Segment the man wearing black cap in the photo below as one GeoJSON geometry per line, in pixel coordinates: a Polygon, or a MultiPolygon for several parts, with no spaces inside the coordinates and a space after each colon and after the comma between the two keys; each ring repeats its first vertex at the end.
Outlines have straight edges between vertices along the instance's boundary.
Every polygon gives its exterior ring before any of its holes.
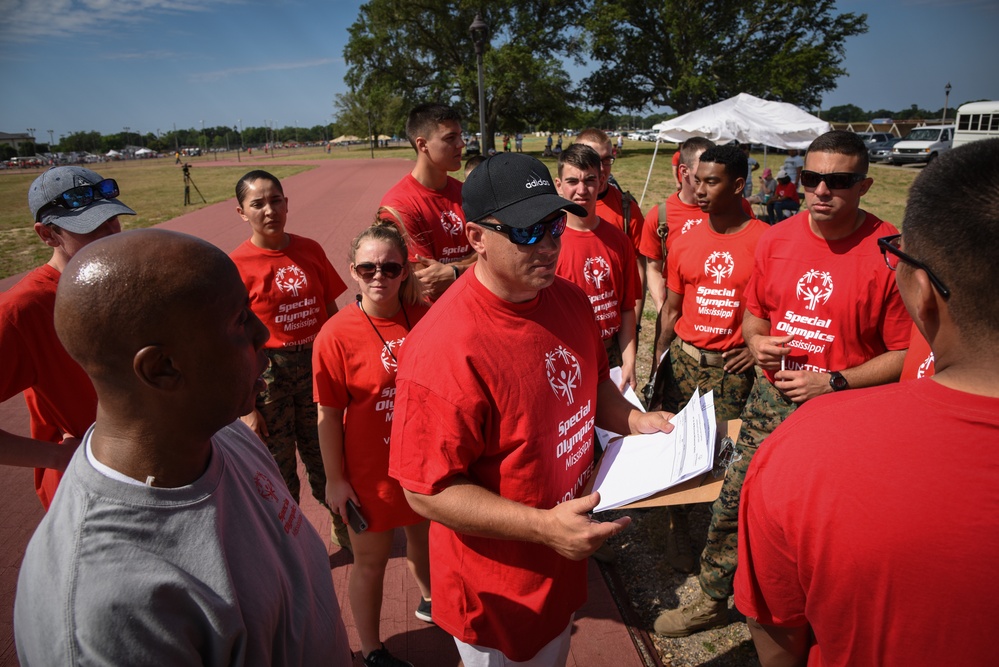
{"type": "Polygon", "coordinates": [[[585,209],[558,196],[547,167],[525,154],[505,153],[488,158],[468,176],[462,191],[467,239],[479,258],[412,331],[400,359],[389,472],[400,481],[413,508],[431,520],[431,575],[435,622],[454,636],[465,665],[501,665],[510,660],[527,665],[564,665],[567,656],[573,615],[586,597],[586,558],[631,521],[627,517],[606,524],[593,521],[586,515],[598,504],[598,493],[577,498],[593,470],[593,425],[622,433],[670,431],[669,413],[642,413],[632,408],[608,377],[607,360],[589,302],[579,288],[554,274],[568,211],[583,217],[585,209]]]}
{"type": "Polygon", "coordinates": [[[71,257],[90,242],[120,231],[118,215],[135,215],[134,211],[117,200],[118,184],[82,167],[70,166],[50,169],[37,178],[29,188],[29,204],[34,220],[34,229],[43,242],[54,250],[49,262],[33,270],[8,291],[0,295],[0,354],[4,368],[0,376],[0,402],[24,391],[30,415],[32,438],[19,437],[0,429],[0,464],[35,467],[35,491],[47,509],[62,473],[81,437],[95,420],[97,400],[90,380],[77,363],[70,358],[56,336],[53,324],[55,294],[60,275],[71,257]]]}

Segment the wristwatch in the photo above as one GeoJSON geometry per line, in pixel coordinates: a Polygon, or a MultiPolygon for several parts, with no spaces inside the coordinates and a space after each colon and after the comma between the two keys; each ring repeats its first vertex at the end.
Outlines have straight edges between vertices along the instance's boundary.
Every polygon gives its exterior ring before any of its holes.
{"type": "Polygon", "coordinates": [[[839,372],[835,371],[831,372],[831,376],[829,384],[834,391],[841,391],[849,388],[848,380],[839,372]]]}

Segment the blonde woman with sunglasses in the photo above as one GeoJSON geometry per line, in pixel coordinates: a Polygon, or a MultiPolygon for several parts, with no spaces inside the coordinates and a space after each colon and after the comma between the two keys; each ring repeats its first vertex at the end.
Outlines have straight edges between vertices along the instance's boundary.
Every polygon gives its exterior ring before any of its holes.
{"type": "Polygon", "coordinates": [[[355,560],[349,576],[349,597],[360,640],[364,664],[374,667],[404,667],[411,664],[391,655],[381,641],[379,626],[384,576],[396,528],[404,528],[407,540],[407,562],[422,594],[416,617],[431,623],[428,522],[410,508],[399,483],[388,476],[389,448],[394,402],[397,361],[407,334],[429,309],[421,296],[418,280],[408,266],[406,243],[393,222],[377,221],[353,240],[350,252],[350,272],[361,290],[355,303],[333,316],[323,327],[315,343],[313,364],[315,395],[318,408],[320,444],[327,478],[326,499],[333,511],[347,520],[355,560]]]}

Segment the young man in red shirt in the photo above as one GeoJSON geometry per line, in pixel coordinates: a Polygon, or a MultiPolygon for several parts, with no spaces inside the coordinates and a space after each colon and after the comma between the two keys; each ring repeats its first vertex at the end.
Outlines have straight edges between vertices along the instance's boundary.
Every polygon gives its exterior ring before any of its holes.
{"type": "Polygon", "coordinates": [[[67,166],[50,169],[38,177],[29,188],[29,203],[36,233],[45,244],[52,248],[52,256],[46,264],[31,271],[8,291],[0,295],[0,357],[3,361],[3,371],[0,375],[0,402],[23,392],[29,410],[31,438],[25,438],[0,430],[0,464],[35,467],[35,489],[44,507],[48,508],[63,471],[80,440],[96,418],[97,398],[90,380],[79,365],[69,356],[56,336],[53,320],[56,289],[62,272],[70,259],[87,244],[121,230],[118,215],[135,215],[134,211],[117,200],[118,184],[88,169],[67,166]]]}
{"type": "Polygon", "coordinates": [[[464,233],[464,218],[461,206],[461,182],[447,175],[462,168],[462,151],[464,144],[459,114],[453,108],[438,104],[424,104],[414,108],[407,119],[406,134],[417,155],[416,165],[412,171],[389,190],[382,199],[380,217],[394,221],[407,236],[411,266],[421,283],[427,296],[436,300],[475,259],[464,233]]]}
{"type": "Polygon", "coordinates": [[[463,188],[467,236],[479,259],[440,299],[408,336],[399,360],[389,473],[400,481],[414,510],[432,520],[430,538],[433,615],[436,624],[454,636],[465,665],[506,665],[508,660],[533,667],[557,667],[566,663],[573,616],[586,597],[586,558],[630,521],[595,522],[588,516],[600,494],[577,497],[593,471],[593,425],[622,433],[670,431],[669,413],[636,411],[609,379],[607,361],[588,299],[579,288],[555,274],[566,212],[585,216],[583,208],[558,196],[547,168],[537,159],[513,151],[489,157],[471,173],[463,188]]]}
{"type": "Polygon", "coordinates": [[[569,213],[556,269],[556,274],[578,285],[588,296],[605,346],[610,366],[622,368],[621,388],[629,384],[634,390],[637,385],[635,360],[637,351],[635,307],[641,288],[631,243],[623,232],[601,218],[595,213],[601,170],[599,155],[587,145],[577,142],[568,147],[559,157],[556,187],[561,196],[583,207],[586,211],[585,217],[569,213]]]}
{"type": "MultiPolygon", "coordinates": [[[[810,400],[776,430],[751,465],[743,487],[739,521],[740,562],[736,578],[736,605],[746,614],[761,664],[858,665],[992,664],[996,644],[986,628],[999,592],[999,580],[989,568],[999,550],[999,468],[993,455],[999,432],[999,308],[993,290],[999,279],[999,211],[994,204],[999,194],[999,139],[965,144],[935,160],[912,183],[901,233],[878,240],[909,313],[935,353],[935,376],[810,400]]],[[[806,156],[806,169],[815,168],[806,156]]]]}
{"type": "MultiPolygon", "coordinates": [[[[701,154],[694,182],[694,195],[700,207],[709,217],[708,222],[697,226],[674,243],[667,260],[667,298],[657,328],[660,332],[653,364],[668,350],[670,354],[662,362],[672,364],[663,391],[663,409],[674,412],[681,410],[697,387],[703,393],[713,390],[716,416],[719,420],[738,419],[755,380],[753,357],[744,343],[741,326],[744,308],[744,291],[751,274],[756,246],[767,225],[747,215],[742,205],[747,161],[745,154],[738,146],[714,146],[701,154]]],[[[697,565],[691,550],[686,510],[671,507],[666,557],[672,568],[691,573],[697,565]]]]}
{"type": "Polygon", "coordinates": [[[638,204],[630,194],[626,195],[614,179],[611,173],[615,157],[613,152],[611,139],[603,131],[596,128],[589,128],[580,132],[574,142],[586,145],[596,151],[600,160],[600,180],[596,205],[596,214],[599,218],[608,222],[626,234],[633,244],[637,267],[641,284],[641,294],[635,308],[637,331],[641,331],[641,318],[645,300],[647,258],[640,253],[640,249],[644,219],[638,204]]]}
{"type": "Polygon", "coordinates": [[[860,200],[874,182],[867,176],[868,154],[864,143],[853,132],[833,131],[818,137],[809,147],[801,177],[808,209],[765,231],[757,245],[753,270],[746,291],[746,311],[743,318],[743,337],[757,364],[757,378],[741,416],[743,422],[737,447],[742,458],[728,470],[720,497],[713,503],[707,543],[702,554],[698,598],[678,609],[661,613],[654,626],[657,632],[670,636],[681,636],[728,623],[727,602],[736,568],[739,495],[748,465],[767,436],[800,404],[825,394],[898,381],[912,325],[890,271],[883,263],[877,239],[897,232],[894,227],[860,208],[860,200]]]}
{"type": "Polygon", "coordinates": [[[706,138],[694,137],[681,144],[678,172],[681,188],[669,196],[664,203],[653,207],[645,216],[639,252],[647,258],[647,269],[646,278],[649,292],[657,313],[661,310],[666,298],[665,273],[666,256],[675,240],[701,223],[708,218],[696,203],[693,180],[698,168],[700,155],[715,144],[706,138]],[[659,206],[665,206],[667,233],[664,240],[659,234],[659,206]]]}

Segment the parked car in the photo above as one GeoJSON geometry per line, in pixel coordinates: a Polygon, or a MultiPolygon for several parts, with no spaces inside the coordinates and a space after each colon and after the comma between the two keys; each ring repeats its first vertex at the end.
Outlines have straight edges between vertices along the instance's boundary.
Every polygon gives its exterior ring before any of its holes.
{"type": "Polygon", "coordinates": [[[950,150],[955,126],[951,125],[938,125],[934,126],[925,126],[914,128],[900,141],[893,146],[888,162],[894,164],[928,163],[941,154],[950,150]]]}
{"type": "Polygon", "coordinates": [[[857,132],[856,134],[863,139],[869,150],[876,144],[885,142],[893,138],[892,133],[882,132],[857,132]]]}
{"type": "Polygon", "coordinates": [[[891,137],[890,139],[869,145],[869,160],[876,163],[887,162],[893,146],[901,140],[901,138],[895,137],[891,137]]]}

